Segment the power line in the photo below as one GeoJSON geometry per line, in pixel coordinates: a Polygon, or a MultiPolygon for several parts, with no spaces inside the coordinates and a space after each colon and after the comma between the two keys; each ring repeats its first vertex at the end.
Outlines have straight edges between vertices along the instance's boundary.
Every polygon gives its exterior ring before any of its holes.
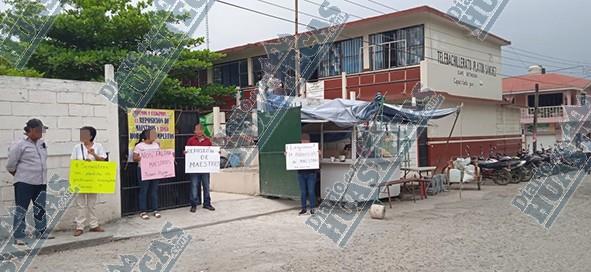
{"type": "MultiPolygon", "coordinates": [[[[214,0],[214,1],[236,8],[245,10],[264,16],[268,17],[287,22],[291,23],[295,23],[295,21],[266,13],[261,12],[250,8],[245,7],[235,4],[220,0],[214,0]]],[[[298,24],[301,25],[307,26],[307,25],[300,23],[298,24]]]]}
{"type": "Polygon", "coordinates": [[[395,11],[401,11],[399,10],[394,8],[387,5],[381,3],[374,0],[366,0],[368,1],[376,4],[389,9],[395,11]]]}
{"type": "Polygon", "coordinates": [[[554,59],[559,60],[567,61],[571,63],[583,64],[586,65],[591,66],[591,63],[584,62],[571,60],[566,59],[562,58],[547,56],[537,53],[523,49],[515,48],[516,50],[528,53],[532,55],[537,55],[546,58],[554,59]]]}
{"type": "Polygon", "coordinates": [[[349,3],[350,3],[359,7],[366,8],[364,9],[370,10],[375,12],[384,14],[384,13],[378,10],[368,7],[352,1],[348,0],[342,0],[349,3]]]}
{"type": "MultiPolygon", "coordinates": [[[[317,3],[310,0],[304,0],[304,1],[315,5],[319,7],[322,7],[322,4],[317,3]]],[[[350,13],[346,13],[349,15],[356,18],[360,19],[364,19],[363,17],[359,16],[350,13]]],[[[333,11],[342,12],[337,8],[332,6],[328,8],[333,11]]]]}
{"type": "MultiPolygon", "coordinates": [[[[263,0],[255,0],[259,2],[260,2],[273,6],[286,10],[294,12],[296,11],[294,9],[279,5],[280,4],[277,4],[263,0]]],[[[322,18],[322,17],[307,13],[302,11],[298,11],[299,14],[301,14],[314,18],[321,20],[327,21],[327,22],[329,21],[325,19],[327,18],[322,18]]]]}

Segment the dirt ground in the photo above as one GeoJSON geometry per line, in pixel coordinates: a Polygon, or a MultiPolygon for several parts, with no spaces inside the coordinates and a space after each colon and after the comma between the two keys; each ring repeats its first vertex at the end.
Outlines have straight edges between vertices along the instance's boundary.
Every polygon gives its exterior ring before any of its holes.
{"type": "MultiPolygon", "coordinates": [[[[342,249],[304,225],[307,216],[297,216],[297,211],[286,212],[245,220],[233,222],[187,231],[194,238],[171,271],[591,271],[591,180],[587,178],[563,211],[551,230],[546,230],[512,206],[510,202],[523,184],[503,186],[487,185],[480,191],[464,191],[460,201],[457,191],[447,192],[422,201],[395,201],[393,209],[388,209],[385,220],[373,220],[367,215],[346,247],[342,249]]],[[[119,264],[119,255],[126,254],[140,256],[147,250],[151,241],[158,237],[147,237],[115,242],[99,246],[38,256],[29,267],[30,271],[105,271],[105,264],[119,264]]]]}

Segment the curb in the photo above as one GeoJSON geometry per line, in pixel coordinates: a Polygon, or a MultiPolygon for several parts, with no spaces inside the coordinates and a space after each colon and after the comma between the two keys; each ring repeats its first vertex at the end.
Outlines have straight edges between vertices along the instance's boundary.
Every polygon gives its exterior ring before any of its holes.
{"type": "MultiPolygon", "coordinates": [[[[225,220],[214,222],[194,225],[186,227],[182,227],[183,230],[188,230],[205,227],[222,224],[237,221],[250,219],[262,216],[265,216],[277,213],[287,212],[286,211],[298,209],[298,207],[290,207],[292,208],[287,208],[258,214],[240,217],[225,220]]],[[[135,238],[146,237],[160,234],[157,232],[153,233],[150,233],[134,235],[126,236],[113,236],[112,241],[119,241],[131,239],[135,238]]]]}
{"type": "MultiPolygon", "coordinates": [[[[73,241],[52,245],[42,245],[37,254],[40,255],[44,255],[60,251],[71,250],[93,246],[105,244],[111,242],[113,237],[112,235],[109,235],[101,237],[94,238],[78,241],[73,241]]],[[[31,251],[35,250],[35,248],[23,248],[15,247],[18,249],[22,249],[22,250],[6,252],[3,256],[0,256],[0,261],[10,260],[10,258],[6,258],[6,255],[11,255],[19,257],[25,255],[29,255],[31,251]]],[[[8,241],[9,243],[12,241],[8,241]]]]}
{"type": "MultiPolygon", "coordinates": [[[[153,233],[149,233],[127,236],[117,236],[113,234],[109,234],[102,237],[98,237],[94,238],[76,241],[76,240],[66,242],[52,245],[48,245],[42,246],[39,250],[38,255],[46,255],[52,253],[96,246],[113,242],[126,240],[136,238],[146,237],[158,235],[158,231],[153,233]]],[[[250,219],[262,216],[265,216],[297,209],[297,207],[291,207],[257,214],[240,217],[214,222],[189,226],[180,229],[187,230],[194,229],[216,225],[237,221],[250,219]]],[[[26,248],[28,249],[23,249],[18,253],[24,253],[29,254],[33,249],[26,248]]],[[[0,256],[0,261],[5,260],[3,256],[0,256]]],[[[5,254],[13,254],[18,252],[8,252],[5,254]]]]}
{"type": "Polygon", "coordinates": [[[108,236],[89,239],[81,241],[74,241],[43,247],[40,249],[39,254],[45,254],[54,253],[60,251],[72,250],[77,249],[88,247],[96,246],[108,243],[113,241],[113,235],[108,235],[108,236]]]}

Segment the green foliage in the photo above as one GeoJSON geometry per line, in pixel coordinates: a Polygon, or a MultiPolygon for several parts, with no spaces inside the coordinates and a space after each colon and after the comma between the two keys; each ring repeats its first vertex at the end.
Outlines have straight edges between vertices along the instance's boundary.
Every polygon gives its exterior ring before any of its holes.
{"type": "MultiPolygon", "coordinates": [[[[234,89],[215,85],[198,88],[182,84],[196,79],[198,70],[210,68],[215,61],[224,55],[206,50],[191,50],[204,42],[204,38],[188,39],[184,35],[169,31],[165,26],[161,34],[164,38],[148,44],[143,44],[148,36],[154,36],[153,26],[180,22],[189,18],[188,14],[175,15],[162,11],[155,11],[149,8],[152,4],[152,0],[100,0],[64,0],[64,11],[55,16],[54,24],[29,61],[26,74],[55,78],[79,80],[104,81],[104,64],[114,64],[116,69],[130,55],[138,57],[144,50],[150,56],[142,59],[142,64],[131,72],[152,75],[159,72],[156,67],[178,46],[183,49],[178,56],[178,61],[171,66],[170,70],[152,99],[151,104],[188,106],[206,109],[222,101],[219,97],[234,93],[234,89]]],[[[32,0],[9,0],[5,1],[16,8],[15,15],[24,12],[33,22],[45,19],[40,13],[39,4],[32,0]]],[[[9,69],[3,69],[0,62],[0,75],[16,72],[9,69]]],[[[14,16],[5,12],[1,16],[14,16]]]]}
{"type": "Polygon", "coordinates": [[[221,103],[221,98],[229,96],[234,93],[234,89],[222,86],[218,84],[212,84],[202,88],[181,86],[179,80],[171,78],[166,78],[163,82],[161,88],[161,95],[155,96],[150,103],[149,106],[154,107],[165,105],[172,105],[176,107],[194,107],[195,105],[199,105],[203,108],[209,108],[221,103]]]}
{"type": "Polygon", "coordinates": [[[41,77],[44,75],[43,74],[35,70],[29,69],[24,69],[20,70],[12,67],[11,66],[7,61],[1,58],[0,59],[0,75],[12,76],[31,77],[41,77]]]}

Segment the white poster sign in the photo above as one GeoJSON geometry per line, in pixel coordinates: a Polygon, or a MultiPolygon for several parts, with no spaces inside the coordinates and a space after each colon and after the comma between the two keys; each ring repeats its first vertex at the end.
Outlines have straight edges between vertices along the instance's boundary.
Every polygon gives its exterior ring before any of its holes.
{"type": "Polygon", "coordinates": [[[185,173],[216,173],[220,171],[220,146],[185,146],[185,173]]]}
{"type": "Polygon", "coordinates": [[[320,80],[322,81],[312,82],[307,82],[306,85],[306,98],[320,99],[324,99],[324,81],[320,80]]]}
{"type": "Polygon", "coordinates": [[[319,156],[318,143],[306,143],[304,144],[286,144],[285,150],[286,154],[286,170],[298,170],[315,169],[319,169],[319,156]]]}

